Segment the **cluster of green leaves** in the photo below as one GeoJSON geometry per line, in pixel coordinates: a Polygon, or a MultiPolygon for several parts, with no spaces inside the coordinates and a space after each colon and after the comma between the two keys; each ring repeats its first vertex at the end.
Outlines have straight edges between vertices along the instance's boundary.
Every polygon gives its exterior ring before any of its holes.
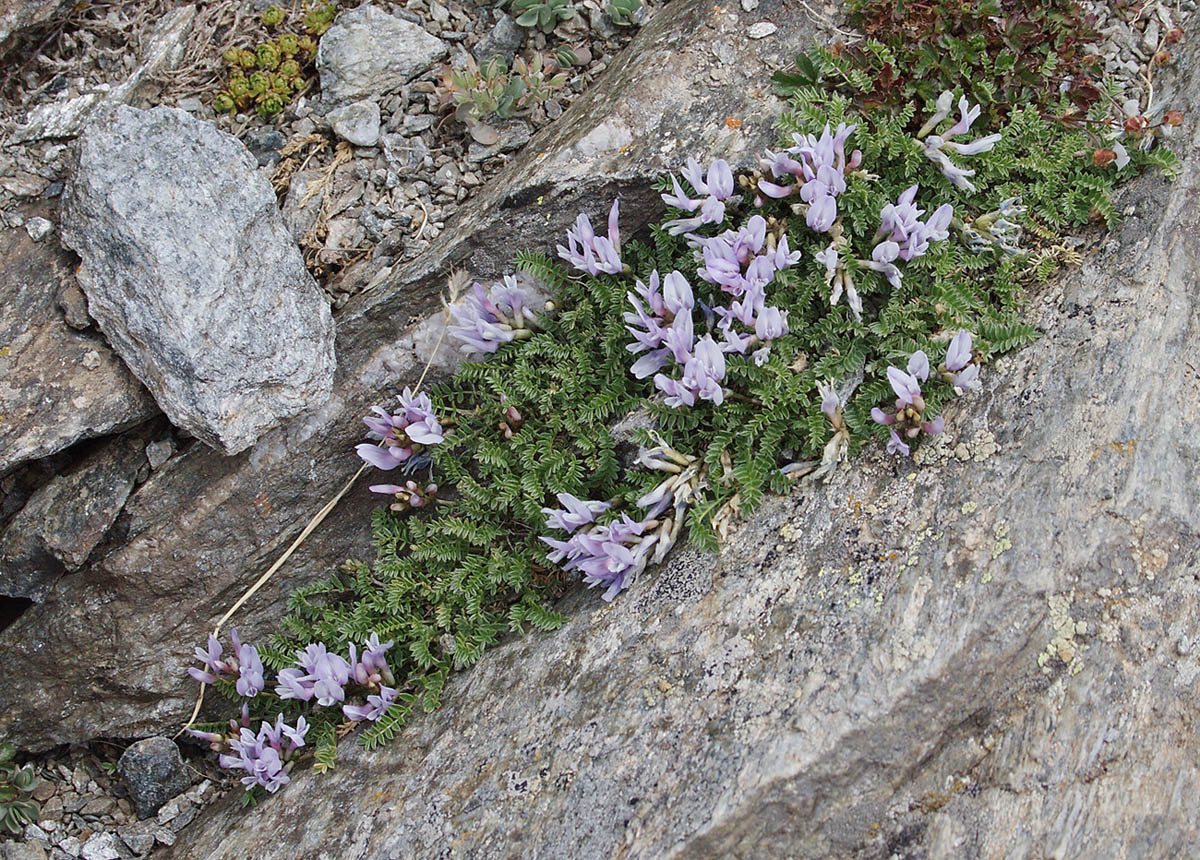
{"type": "MultiPolygon", "coordinates": [[[[1063,84],[1072,103],[1084,112],[1102,96],[1095,80],[1099,67],[1099,55],[1086,49],[1102,40],[1092,13],[1086,12],[1076,0],[851,0],[847,4],[850,23],[868,36],[864,45],[849,47],[839,44],[834,48],[855,76],[856,87],[869,103],[896,108],[913,101],[924,103],[946,88],[964,92],[972,102],[984,105],[984,116],[996,125],[1013,106],[1045,107],[1058,102],[1063,84]]],[[[805,83],[802,68],[798,78],[793,72],[776,79],[778,84],[805,83]]]]}
{"type": "Polygon", "coordinates": [[[562,49],[554,58],[536,52],[528,62],[522,57],[515,58],[510,69],[502,57],[495,56],[479,64],[469,54],[462,69],[445,66],[440,86],[435,90],[442,105],[454,106],[456,118],[465,124],[477,141],[485,144],[494,143],[499,134],[485,124],[489,118],[509,119],[542,104],[567,84],[568,74],[557,69],[570,67],[576,56],[568,49],[562,49]]]}
{"type": "Polygon", "coordinates": [[[15,750],[11,742],[0,743],[0,830],[16,834],[21,833],[25,825],[37,821],[39,814],[39,806],[29,796],[37,779],[32,764],[18,766],[14,760],[15,750]]]}
{"type": "MultiPolygon", "coordinates": [[[[308,6],[295,32],[287,31],[277,33],[274,39],[264,38],[253,47],[231,47],[221,55],[227,67],[227,80],[225,86],[214,98],[213,107],[218,112],[231,114],[254,107],[261,118],[268,119],[280,113],[294,95],[305,90],[316,75],[313,65],[320,36],[329,28],[336,14],[337,3],[308,6]]],[[[272,6],[261,12],[260,23],[265,30],[275,31],[283,28],[287,21],[287,14],[277,6],[272,6]]]]}
{"type": "Polygon", "coordinates": [[[559,23],[575,16],[577,10],[569,0],[512,0],[512,10],[517,16],[515,20],[518,25],[531,28],[536,27],[544,33],[551,33],[559,23]]]}
{"type": "MultiPolygon", "coordinates": [[[[574,18],[578,11],[570,0],[511,0],[511,10],[516,17],[515,21],[519,26],[539,29],[544,33],[550,34],[561,22],[574,18]]],[[[637,14],[641,7],[641,0],[609,0],[604,11],[616,26],[634,26],[638,20],[637,14]]],[[[508,5],[510,0],[501,0],[500,6],[508,5]]]]}

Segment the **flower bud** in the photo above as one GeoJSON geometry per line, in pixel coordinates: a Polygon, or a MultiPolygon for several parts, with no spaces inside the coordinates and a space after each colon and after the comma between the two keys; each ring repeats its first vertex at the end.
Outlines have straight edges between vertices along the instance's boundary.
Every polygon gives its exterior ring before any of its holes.
{"type": "Polygon", "coordinates": [[[1182,125],[1184,118],[1183,113],[1178,110],[1171,110],[1164,113],[1163,124],[1171,126],[1178,126],[1182,125]]]}
{"type": "Polygon", "coordinates": [[[1093,162],[1096,167],[1102,167],[1112,162],[1116,159],[1116,154],[1113,150],[1104,148],[1096,148],[1092,155],[1093,162]]]}
{"type": "Polygon", "coordinates": [[[1124,128],[1127,133],[1134,134],[1139,134],[1147,127],[1148,121],[1146,117],[1142,115],[1132,115],[1127,117],[1124,124],[1124,128]]]}
{"type": "Polygon", "coordinates": [[[1153,55],[1152,60],[1156,65],[1166,65],[1171,61],[1172,57],[1171,52],[1165,49],[1161,49],[1153,55]]]}
{"type": "Polygon", "coordinates": [[[1174,27],[1168,30],[1164,38],[1164,45],[1170,45],[1175,44],[1181,40],[1183,36],[1183,29],[1178,27],[1174,27]]]}

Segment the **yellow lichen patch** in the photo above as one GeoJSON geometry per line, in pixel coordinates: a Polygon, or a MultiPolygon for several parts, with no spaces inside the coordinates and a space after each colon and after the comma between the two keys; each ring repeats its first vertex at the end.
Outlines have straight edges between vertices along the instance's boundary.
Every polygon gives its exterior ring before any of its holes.
{"type": "Polygon", "coordinates": [[[992,547],[991,556],[993,560],[997,558],[1002,554],[1012,548],[1012,544],[1010,540],[1007,536],[1009,532],[1009,527],[1005,519],[1000,519],[995,524],[993,528],[993,533],[995,540],[992,547]]]}
{"type": "Polygon", "coordinates": [[[1086,645],[1075,638],[1087,634],[1088,627],[1085,621],[1077,621],[1071,617],[1070,610],[1074,595],[1073,591],[1066,595],[1051,595],[1048,599],[1051,624],[1054,630],[1054,635],[1042,653],[1038,655],[1037,662],[1044,672],[1049,674],[1051,661],[1056,659],[1060,660],[1069,667],[1071,674],[1076,674],[1083,669],[1082,652],[1086,649],[1086,645]]]}
{"type": "Polygon", "coordinates": [[[1149,581],[1153,581],[1157,575],[1165,569],[1169,560],[1169,555],[1166,550],[1158,547],[1149,548],[1144,545],[1145,527],[1148,515],[1144,514],[1134,522],[1134,534],[1131,544],[1131,555],[1138,573],[1149,581]]]}
{"type": "Polygon", "coordinates": [[[979,506],[977,502],[970,501],[963,503],[960,510],[963,515],[969,515],[974,513],[977,511],[979,506]]]}

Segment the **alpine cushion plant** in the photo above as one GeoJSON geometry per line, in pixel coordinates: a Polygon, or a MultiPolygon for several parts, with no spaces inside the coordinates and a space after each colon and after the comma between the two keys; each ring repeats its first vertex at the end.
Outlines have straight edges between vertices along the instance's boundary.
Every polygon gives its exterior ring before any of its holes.
{"type": "MultiPolygon", "coordinates": [[[[1037,110],[1011,104],[998,125],[958,91],[896,106],[868,106],[848,85],[796,87],[791,110],[780,119],[781,144],[748,170],[694,160],[655,187],[669,208],[661,223],[633,238],[621,232],[619,202],[612,203],[605,237],[581,214],[558,247],[558,261],[532,251],[518,255],[517,268],[552,295],[543,306],[512,277],[489,289],[481,285],[450,305],[448,332],[470,356],[450,380],[401,396],[399,412],[375,409],[359,457],[382,470],[403,466],[405,478],[370,486],[389,500],[374,513],[375,563],[355,563],[294,593],[280,631],[255,649],[264,667],[262,684],[235,642],[236,664],[210,645],[196,674],[249,706],[243,719],[211,741],[259,787],[277,786],[290,763],[310,754],[321,768],[332,766],[338,736],[358,722],[365,746],[389,740],[417,707],[434,710],[450,673],[470,665],[506,633],[555,628],[564,620],[549,607],[575,578],[615,600],[684,538],[712,550],[737,516],[754,511],[768,490],[786,492],[805,476],[827,477],[867,444],[905,456],[928,435],[956,431],[952,398],[973,396],[993,358],[1033,340],[1038,331],[1021,320],[1024,287],[1053,268],[1057,234],[1114,212],[1109,197],[1118,175],[1092,158],[1088,134],[1044,118],[1037,110]],[[619,436],[613,427],[632,414],[651,428],[619,436]],[[292,746],[282,728],[306,724],[304,747],[292,746]],[[250,710],[270,728],[250,736],[250,710]]],[[[1161,150],[1129,152],[1131,168],[1164,161],[1161,150]]]]}

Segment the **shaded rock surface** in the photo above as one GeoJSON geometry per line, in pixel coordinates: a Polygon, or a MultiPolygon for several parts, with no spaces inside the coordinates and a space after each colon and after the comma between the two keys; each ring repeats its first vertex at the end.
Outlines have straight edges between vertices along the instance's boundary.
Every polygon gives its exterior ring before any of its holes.
{"type": "Polygon", "coordinates": [[[281,421],[324,404],[331,389],[334,364],[333,325],[330,312],[282,223],[270,185],[256,173],[253,157],[233,138],[180,110],[162,107],[144,111],[119,105],[90,126],[80,141],[78,165],[64,195],[62,226],[64,241],[84,258],[78,275],[92,314],[118,353],[153,394],[172,422],[227,453],[241,452],[281,421]]]}
{"type": "MultiPolygon", "coordinates": [[[[1200,437],[1193,430],[1200,399],[1195,369],[1180,359],[1200,348],[1200,300],[1194,274],[1200,255],[1200,132],[1192,131],[1178,182],[1143,177],[1120,200],[1128,218],[1081,267],[1035,297],[1034,318],[1045,334],[1037,344],[988,366],[983,389],[947,410],[947,432],[919,450],[916,465],[872,449],[832,481],[765,504],[715,558],[685,550],[608,607],[586,593],[571,598],[566,628],[499,647],[451,684],[438,713],[417,719],[395,742],[370,753],[347,742],[332,774],[298,773],[288,789],[246,814],[232,800],[167,858],[365,858],[458,856],[752,858],[807,857],[1185,857],[1200,853],[1194,798],[1200,788],[1200,741],[1194,732],[1200,678],[1200,486],[1200,437]]],[[[1200,76],[1193,74],[1183,99],[1190,109],[1200,101],[1200,76]]]]}
{"type": "Polygon", "coordinates": [[[112,525],[133,489],[140,469],[146,466],[145,439],[134,434],[113,440],[85,458],[66,473],[55,477],[37,490],[0,535],[0,595],[28,598],[41,603],[62,574],[80,569],[112,525]]]}
{"type": "Polygon", "coordinates": [[[323,97],[333,102],[356,100],[391,92],[448,54],[446,44],[417,25],[389,14],[378,7],[363,5],[340,15],[320,40],[316,62],[323,97]]]}
{"type": "MultiPolygon", "coordinates": [[[[54,454],[79,441],[125,429],[159,412],[147,390],[130,372],[98,333],[79,331],[69,326],[55,300],[61,282],[70,279],[74,261],[51,235],[35,243],[24,229],[0,229],[0,417],[0,476],[21,463],[54,454]]],[[[87,324],[86,306],[74,322],[87,324]]]]}
{"type": "MultiPolygon", "coordinates": [[[[792,61],[795,45],[811,42],[816,30],[804,16],[780,13],[781,5],[763,2],[761,12],[781,20],[780,38],[735,41],[744,54],[726,69],[714,56],[711,45],[757,20],[695,0],[675,0],[669,14],[655,16],[596,84],[532,142],[421,259],[379,273],[372,288],[346,305],[338,319],[338,367],[333,394],[322,408],[282,424],[237,458],[227,458],[197,446],[171,460],[138,489],[126,505],[127,529],[97,563],[61,581],[53,594],[0,633],[0,731],[27,749],[104,735],[128,737],[177,729],[189,713],[196,689],[184,673],[206,632],[358,467],[351,448],[362,436],[361,415],[415,380],[437,336],[438,321],[414,328],[411,323],[435,307],[449,267],[462,264],[481,279],[505,272],[515,249],[540,244],[550,251],[581,208],[602,221],[616,193],[622,197],[622,230],[631,234],[661,211],[661,202],[649,186],[655,176],[682,165],[687,155],[723,155],[747,165],[777,138],[772,124],[780,106],[767,92],[770,71],[792,61]]],[[[363,482],[234,620],[247,640],[269,631],[290,589],[327,573],[347,558],[370,555],[369,513],[376,503],[363,482]]],[[[444,344],[434,371],[444,373],[453,347],[444,344]]]]}
{"type": "Polygon", "coordinates": [[[0,58],[4,55],[13,44],[9,37],[44,23],[56,15],[65,12],[72,4],[67,0],[0,0],[0,58]]]}

